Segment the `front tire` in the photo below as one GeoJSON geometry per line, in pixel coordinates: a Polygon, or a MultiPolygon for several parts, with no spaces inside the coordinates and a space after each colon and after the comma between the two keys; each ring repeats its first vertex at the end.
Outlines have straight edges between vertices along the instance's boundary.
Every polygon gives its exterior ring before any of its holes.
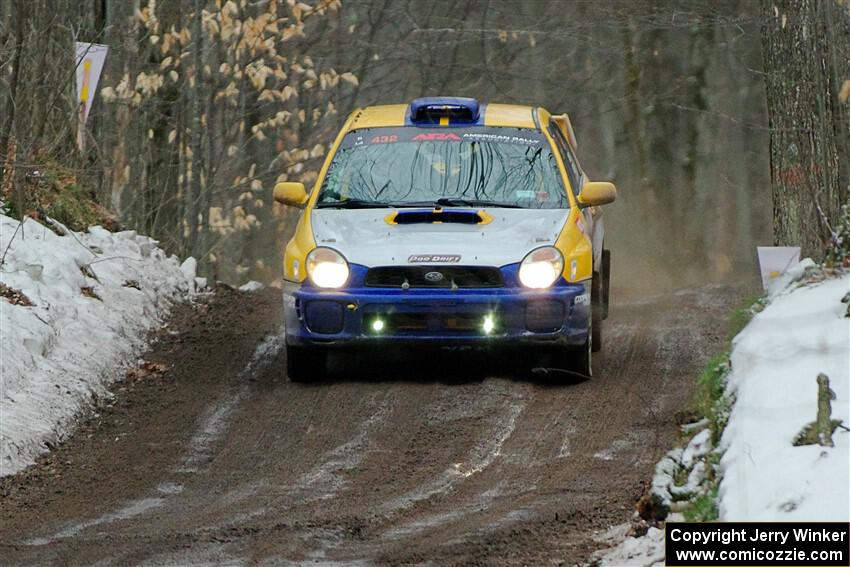
{"type": "Polygon", "coordinates": [[[286,368],[288,376],[292,382],[311,382],[323,380],[327,375],[327,355],[323,350],[316,347],[294,346],[286,344],[286,368]]]}
{"type": "Polygon", "coordinates": [[[598,272],[594,272],[591,284],[591,321],[592,351],[597,352],[601,350],[603,341],[602,336],[602,331],[604,315],[604,306],[603,301],[604,287],[603,274],[598,272]]]}
{"type": "Polygon", "coordinates": [[[610,285],[611,271],[611,253],[610,249],[603,249],[602,256],[602,272],[603,276],[602,295],[602,304],[603,308],[602,319],[607,319],[609,312],[610,285]]]}

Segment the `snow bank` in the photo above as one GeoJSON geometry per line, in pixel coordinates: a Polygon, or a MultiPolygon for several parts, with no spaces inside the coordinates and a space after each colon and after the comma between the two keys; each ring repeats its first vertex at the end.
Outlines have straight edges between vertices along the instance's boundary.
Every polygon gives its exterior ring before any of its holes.
{"type": "Polygon", "coordinates": [[[595,540],[601,543],[616,543],[616,546],[596,553],[591,559],[590,565],[594,567],[664,567],[664,530],[652,527],[641,537],[632,537],[628,535],[631,527],[629,523],[612,527],[595,540]]]}
{"type": "Polygon", "coordinates": [[[0,271],[0,282],[9,288],[22,292],[34,305],[24,306],[0,297],[0,476],[12,474],[34,462],[34,458],[70,432],[75,417],[91,400],[93,395],[104,393],[109,382],[121,376],[120,368],[130,362],[143,346],[147,331],[163,319],[173,301],[186,296],[196,286],[194,268],[182,270],[176,257],[167,257],[154,240],[131,231],[113,233],[96,226],[87,232],[60,236],[30,218],[24,224],[0,214],[0,255],[9,248],[0,271]]]}
{"type": "Polygon", "coordinates": [[[832,403],[832,417],[850,424],[850,321],[843,316],[846,308],[840,301],[850,288],[850,273],[841,277],[778,292],[771,290],[772,301],[734,340],[728,384],[735,401],[720,446],[726,451],[720,465],[723,477],[720,487],[720,517],[728,521],[850,521],[850,434],[838,428],[833,436],[835,448],[814,445],[794,447],[792,443],[796,435],[817,416],[817,374],[823,372],[828,376],[836,398],[832,403]]]}
{"type": "MultiPolygon", "coordinates": [[[[848,306],[840,301],[850,289],[850,274],[800,286],[794,284],[816,265],[808,258],[789,270],[767,291],[770,302],[733,341],[728,388],[735,401],[719,449],[726,451],[721,461],[720,520],[735,521],[850,521],[850,433],[839,429],[833,434],[834,448],[815,445],[794,447],[792,443],[799,432],[817,415],[817,374],[826,373],[837,398],[832,402],[832,418],[850,425],[850,320],[843,316],[848,306]]],[[[674,507],[677,496],[701,495],[705,462],[699,459],[712,450],[708,429],[693,436],[687,447],[673,449],[658,463],[650,492],[660,501],[674,507]],[[676,486],[673,478],[681,467],[690,471],[684,486],[676,486]]],[[[596,540],[614,545],[593,555],[591,565],[598,567],[662,567],[664,546],[663,530],[652,528],[642,537],[629,537],[630,523],[612,528],[596,540]]],[[[706,427],[707,419],[682,429],[687,433],[706,427]]],[[[681,515],[673,512],[666,521],[684,521],[681,515]]]]}

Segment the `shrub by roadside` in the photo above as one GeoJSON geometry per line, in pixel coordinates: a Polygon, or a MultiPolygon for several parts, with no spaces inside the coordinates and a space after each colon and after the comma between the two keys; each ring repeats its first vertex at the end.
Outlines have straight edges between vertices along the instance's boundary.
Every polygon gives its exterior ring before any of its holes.
{"type": "Polygon", "coordinates": [[[30,169],[23,177],[23,189],[15,194],[2,196],[5,201],[5,211],[0,202],[0,211],[17,220],[28,216],[45,224],[50,217],[73,231],[85,231],[89,226],[98,225],[115,232],[121,229],[116,217],[99,202],[91,190],[85,187],[74,173],[50,164],[45,164],[41,167],[30,169]]]}

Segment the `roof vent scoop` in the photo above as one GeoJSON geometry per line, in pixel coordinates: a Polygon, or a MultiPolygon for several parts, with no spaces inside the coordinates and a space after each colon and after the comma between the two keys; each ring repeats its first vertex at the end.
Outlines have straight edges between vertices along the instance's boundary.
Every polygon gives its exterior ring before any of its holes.
{"type": "Polygon", "coordinates": [[[480,118],[480,106],[477,99],[461,97],[426,97],[413,100],[410,105],[409,114],[411,122],[420,125],[448,125],[475,124],[480,118]]]}

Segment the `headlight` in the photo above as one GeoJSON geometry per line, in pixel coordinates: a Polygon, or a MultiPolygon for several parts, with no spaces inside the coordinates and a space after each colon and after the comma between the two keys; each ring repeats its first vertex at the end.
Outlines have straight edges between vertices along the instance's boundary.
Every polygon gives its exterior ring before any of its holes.
{"type": "Polygon", "coordinates": [[[307,274],[314,285],[323,288],[338,288],[345,284],[348,279],[350,271],[346,259],[338,252],[330,248],[318,247],[311,251],[307,256],[306,265],[307,274]]]}
{"type": "Polygon", "coordinates": [[[519,269],[519,279],[524,286],[537,289],[546,288],[555,283],[562,273],[564,265],[563,258],[559,250],[550,246],[533,249],[523,260],[519,269]]]}

